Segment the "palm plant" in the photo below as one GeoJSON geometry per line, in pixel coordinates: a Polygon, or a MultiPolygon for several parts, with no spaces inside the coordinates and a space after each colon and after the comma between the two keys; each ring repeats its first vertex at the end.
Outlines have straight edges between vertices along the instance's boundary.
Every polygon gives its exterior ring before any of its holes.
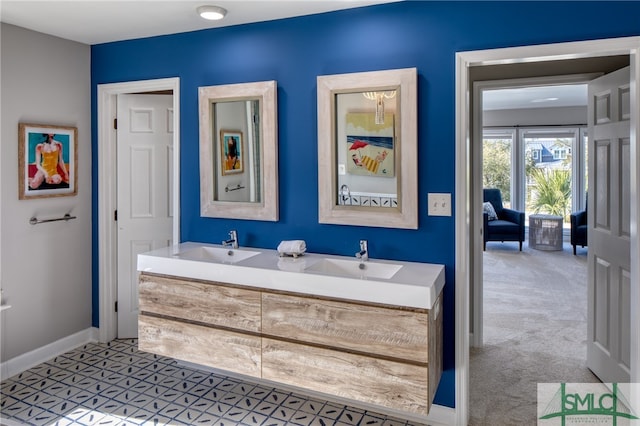
{"type": "Polygon", "coordinates": [[[531,170],[531,177],[534,183],[532,192],[530,209],[537,213],[543,213],[561,216],[567,220],[570,212],[571,192],[571,176],[569,170],[535,168],[531,170]]]}

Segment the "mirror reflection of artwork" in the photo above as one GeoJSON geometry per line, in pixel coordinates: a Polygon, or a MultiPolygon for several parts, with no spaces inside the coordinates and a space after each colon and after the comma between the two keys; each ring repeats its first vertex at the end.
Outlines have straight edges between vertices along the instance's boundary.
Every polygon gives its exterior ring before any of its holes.
{"type": "Polygon", "coordinates": [[[259,81],[259,82],[204,86],[198,88],[199,125],[200,213],[201,217],[257,220],[277,222],[279,217],[278,186],[277,81],[259,81]]]}
{"type": "Polygon", "coordinates": [[[371,176],[394,177],[395,171],[394,132],[394,115],[390,113],[385,113],[384,124],[375,124],[375,113],[346,113],[346,130],[347,172],[351,174],[371,176]]]}
{"type": "Polygon", "coordinates": [[[242,141],[242,132],[222,130],[221,133],[221,139],[222,173],[223,175],[243,172],[243,153],[244,153],[242,141]]]}

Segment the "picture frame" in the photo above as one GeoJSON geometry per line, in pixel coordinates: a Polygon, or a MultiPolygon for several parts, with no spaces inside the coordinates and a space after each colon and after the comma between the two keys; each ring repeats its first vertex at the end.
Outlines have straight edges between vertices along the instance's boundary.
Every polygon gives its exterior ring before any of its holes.
{"type": "Polygon", "coordinates": [[[348,112],[346,116],[346,131],[347,173],[357,175],[391,178],[395,177],[395,133],[394,114],[385,112],[383,123],[375,124],[375,113],[348,112]]]}
{"type": "Polygon", "coordinates": [[[243,136],[242,132],[233,130],[220,130],[220,166],[222,175],[237,174],[243,173],[244,169],[244,153],[243,136]]]}
{"type": "Polygon", "coordinates": [[[78,159],[77,151],[78,137],[77,127],[43,124],[19,123],[18,130],[18,148],[19,200],[53,197],[73,196],[77,195],[77,181],[78,159]]]}

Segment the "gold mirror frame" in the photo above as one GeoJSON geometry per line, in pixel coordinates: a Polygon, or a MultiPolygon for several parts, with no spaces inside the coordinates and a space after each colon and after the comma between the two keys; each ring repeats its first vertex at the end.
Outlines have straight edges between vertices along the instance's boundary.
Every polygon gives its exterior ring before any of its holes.
{"type": "Polygon", "coordinates": [[[317,76],[318,118],[318,175],[319,223],[392,228],[418,229],[417,170],[417,68],[402,69],[321,76],[317,76]],[[347,93],[391,91],[397,90],[397,103],[395,137],[396,141],[395,164],[397,180],[397,207],[387,208],[381,207],[338,205],[338,184],[336,104],[337,95],[347,93]]]}
{"type": "Polygon", "coordinates": [[[201,216],[206,217],[271,221],[278,221],[278,190],[277,117],[277,83],[273,81],[199,87],[199,115],[200,137],[199,151],[200,161],[200,190],[201,216]],[[215,130],[213,109],[216,103],[246,101],[257,100],[259,104],[259,131],[258,139],[260,143],[260,172],[257,182],[261,196],[260,202],[220,201],[215,198],[217,167],[213,162],[220,158],[217,153],[220,149],[219,136],[215,130]]]}

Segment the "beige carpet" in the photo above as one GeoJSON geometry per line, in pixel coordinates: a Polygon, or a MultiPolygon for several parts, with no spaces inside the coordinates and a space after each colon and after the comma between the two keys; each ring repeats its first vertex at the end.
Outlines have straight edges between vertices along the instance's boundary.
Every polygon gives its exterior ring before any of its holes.
{"type": "Polygon", "coordinates": [[[470,373],[470,426],[536,425],[536,405],[537,383],[582,382],[598,382],[597,378],[586,368],[587,250],[578,248],[578,255],[574,256],[570,245],[565,243],[563,251],[547,252],[530,249],[525,242],[522,253],[518,251],[517,243],[488,243],[484,256],[484,348],[471,348],[470,373]]]}

